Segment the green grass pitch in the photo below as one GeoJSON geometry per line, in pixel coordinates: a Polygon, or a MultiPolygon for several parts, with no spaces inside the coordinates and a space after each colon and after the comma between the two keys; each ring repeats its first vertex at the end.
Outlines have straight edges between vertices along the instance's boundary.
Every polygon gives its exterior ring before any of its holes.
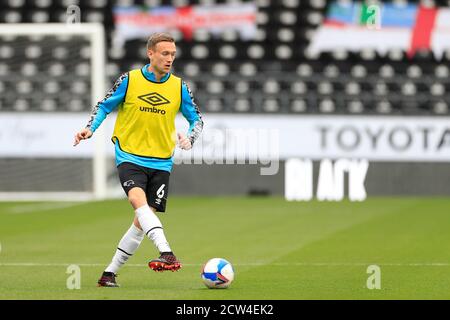
{"type": "Polygon", "coordinates": [[[373,198],[361,203],[287,202],[280,198],[198,197],[173,197],[169,200],[167,213],[161,216],[167,237],[173,249],[185,266],[178,272],[155,273],[147,267],[147,261],[159,255],[151,242],[145,238],[140,248],[121,271],[118,278],[121,288],[97,288],[96,281],[110,260],[121,237],[131,223],[133,214],[130,206],[126,200],[80,203],[0,203],[0,299],[280,299],[450,299],[450,199],[438,198],[373,198]],[[212,257],[224,257],[234,265],[236,276],[230,288],[225,290],[213,290],[205,288],[200,278],[201,265],[212,257]],[[81,289],[69,290],[66,285],[68,277],[67,266],[77,264],[81,271],[81,289]],[[380,266],[380,289],[367,289],[367,281],[373,275],[366,271],[370,265],[380,266]]]}

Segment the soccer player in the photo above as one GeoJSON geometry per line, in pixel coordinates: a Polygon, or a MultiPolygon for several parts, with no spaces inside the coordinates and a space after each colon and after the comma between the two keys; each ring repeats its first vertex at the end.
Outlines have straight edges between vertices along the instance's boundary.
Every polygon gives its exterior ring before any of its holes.
{"type": "Polygon", "coordinates": [[[98,281],[98,286],[109,287],[118,287],[116,280],[117,272],[135,252],[146,235],[151,240],[160,252],[159,258],[149,261],[149,267],[155,271],[178,270],[182,266],[174,254],[165,236],[161,222],[155,213],[165,211],[168,194],[169,178],[173,163],[173,155],[178,135],[178,144],[181,149],[189,150],[202,131],[203,123],[201,114],[186,83],[171,73],[171,68],[175,58],[176,48],[174,38],[168,33],[156,33],[151,35],[147,43],[147,55],[151,62],[140,69],[133,70],[121,75],[103,99],[93,109],[87,126],[75,135],[74,147],[82,140],[90,138],[109,113],[118,108],[118,113],[112,140],[115,145],[115,158],[121,184],[135,212],[134,221],[119,243],[111,262],[98,281]],[[190,124],[187,135],[176,133],[175,117],[179,110],[190,124]]]}

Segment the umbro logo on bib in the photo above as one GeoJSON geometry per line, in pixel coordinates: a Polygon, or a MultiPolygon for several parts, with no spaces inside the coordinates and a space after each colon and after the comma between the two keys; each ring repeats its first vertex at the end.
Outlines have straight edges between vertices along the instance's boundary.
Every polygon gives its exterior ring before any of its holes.
{"type": "Polygon", "coordinates": [[[170,101],[158,93],[154,92],[151,93],[139,96],[137,97],[140,99],[153,106],[159,106],[170,103],[170,101]]]}

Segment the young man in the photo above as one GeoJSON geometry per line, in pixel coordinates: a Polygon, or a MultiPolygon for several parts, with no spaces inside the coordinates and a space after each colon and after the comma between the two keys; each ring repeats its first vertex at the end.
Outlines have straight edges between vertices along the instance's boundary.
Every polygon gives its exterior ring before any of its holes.
{"type": "Polygon", "coordinates": [[[165,211],[168,193],[169,179],[177,137],[175,126],[175,117],[179,109],[190,124],[187,136],[178,133],[179,148],[189,150],[202,131],[203,125],[201,114],[186,83],[170,73],[176,52],[176,46],[173,37],[165,33],[157,33],[150,37],[147,44],[147,52],[150,62],[141,69],[132,70],[120,76],[105,98],[94,107],[88,125],[75,135],[74,147],[82,140],[90,138],[109,113],[118,108],[118,114],[112,139],[115,145],[116,163],[121,184],[135,212],[133,224],[119,242],[118,247],[110,265],[106,268],[98,282],[98,286],[109,287],[118,287],[116,280],[117,272],[134,253],[146,235],[160,251],[160,258],[149,261],[149,267],[156,271],[170,270],[175,271],[181,268],[181,264],[173,253],[163,231],[162,225],[155,213],[165,211]]]}

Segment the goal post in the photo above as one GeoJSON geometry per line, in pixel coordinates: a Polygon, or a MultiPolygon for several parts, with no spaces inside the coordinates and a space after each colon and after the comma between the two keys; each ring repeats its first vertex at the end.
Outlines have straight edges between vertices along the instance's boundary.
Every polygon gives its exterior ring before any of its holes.
{"type": "Polygon", "coordinates": [[[96,131],[94,137],[85,144],[91,144],[89,152],[84,151],[82,159],[77,157],[77,148],[68,149],[66,145],[69,137],[73,142],[74,133],[67,128],[74,125],[74,120],[66,124],[69,119],[85,119],[78,124],[77,130],[81,129],[87,121],[91,107],[104,97],[106,77],[105,70],[106,58],[104,26],[99,23],[45,23],[30,23],[10,24],[0,24],[0,91],[7,93],[0,100],[0,131],[0,164],[3,168],[0,172],[0,200],[6,201],[27,200],[98,200],[107,198],[106,140],[105,130],[102,126],[96,131]],[[37,130],[18,136],[13,136],[16,130],[31,130],[31,127],[37,130]],[[40,141],[30,139],[36,132],[48,140],[40,141]],[[81,53],[86,62],[81,67],[75,58],[81,53]],[[60,146],[53,135],[64,135],[60,146]],[[57,75],[48,74],[46,66],[57,75]],[[76,182],[72,191],[70,186],[71,182],[76,182]],[[48,132],[60,128],[62,132],[48,132]],[[65,124],[56,124],[62,119],[65,124]],[[21,59],[24,54],[29,60],[21,59]],[[62,36],[64,41],[57,43],[62,36]],[[77,78],[78,73],[85,76],[77,78]],[[42,124],[43,128],[37,129],[42,124]]]}

